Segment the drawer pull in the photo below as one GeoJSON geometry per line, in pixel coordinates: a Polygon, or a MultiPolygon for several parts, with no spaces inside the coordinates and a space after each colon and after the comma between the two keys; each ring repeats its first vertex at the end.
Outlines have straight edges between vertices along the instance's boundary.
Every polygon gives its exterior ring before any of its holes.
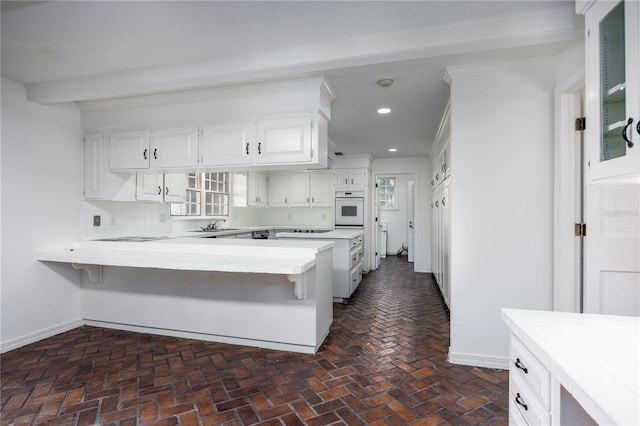
{"type": "Polygon", "coordinates": [[[528,406],[527,406],[519,393],[516,394],[515,402],[520,405],[526,410],[528,411],[528,406]]]}
{"type": "Polygon", "coordinates": [[[520,369],[526,374],[528,373],[528,369],[523,365],[519,358],[516,358],[515,366],[520,369]]]}

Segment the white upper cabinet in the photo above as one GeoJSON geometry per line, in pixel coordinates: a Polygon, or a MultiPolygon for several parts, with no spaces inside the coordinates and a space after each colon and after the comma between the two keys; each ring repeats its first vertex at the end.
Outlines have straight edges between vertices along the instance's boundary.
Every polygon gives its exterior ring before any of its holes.
{"type": "Polygon", "coordinates": [[[305,207],[310,205],[309,180],[309,175],[305,174],[294,174],[290,175],[288,196],[289,202],[289,206],[294,207],[305,207]]]}
{"type": "Polygon", "coordinates": [[[333,171],[334,179],[334,186],[335,190],[362,190],[366,189],[367,183],[367,169],[345,169],[343,170],[337,169],[333,171]]]}
{"type": "Polygon", "coordinates": [[[185,173],[178,172],[178,173],[137,173],[136,196],[136,200],[141,201],[147,201],[170,202],[180,203],[185,202],[186,194],[187,178],[185,173]]]}
{"type": "Polygon", "coordinates": [[[318,173],[314,173],[310,175],[310,205],[313,207],[330,207],[334,199],[332,189],[332,175],[328,172],[322,172],[318,173]]]}
{"type": "Polygon", "coordinates": [[[268,184],[267,177],[264,173],[256,172],[248,172],[248,186],[247,205],[250,206],[259,207],[266,206],[268,201],[268,184]]]}
{"type": "Polygon", "coordinates": [[[249,165],[252,163],[252,148],[257,151],[257,147],[253,148],[251,144],[255,139],[255,125],[251,122],[244,122],[224,123],[212,125],[207,125],[203,127],[203,136],[201,144],[203,166],[226,166],[249,165]]]}
{"type": "Polygon", "coordinates": [[[258,120],[256,124],[256,151],[254,151],[254,163],[259,164],[298,163],[310,162],[312,157],[312,118],[307,116],[298,117],[262,120],[258,120]]]}
{"type": "Polygon", "coordinates": [[[149,150],[150,130],[135,130],[133,131],[128,131],[112,132],[109,137],[109,169],[114,170],[143,169],[149,168],[149,164],[150,154],[149,150]]]}
{"type": "Polygon", "coordinates": [[[597,1],[586,11],[586,115],[587,167],[590,179],[595,180],[612,177],[636,174],[640,172],[640,80],[639,67],[640,33],[639,29],[640,15],[640,4],[637,0],[619,1],[620,2],[597,1]]]}
{"type": "Polygon", "coordinates": [[[162,168],[195,167],[198,165],[198,127],[192,126],[153,130],[152,133],[150,163],[150,168],[162,168]]]}
{"type": "Polygon", "coordinates": [[[288,175],[271,175],[269,178],[269,196],[268,203],[270,207],[289,207],[288,191],[289,193],[289,181],[290,179],[288,175]]]}

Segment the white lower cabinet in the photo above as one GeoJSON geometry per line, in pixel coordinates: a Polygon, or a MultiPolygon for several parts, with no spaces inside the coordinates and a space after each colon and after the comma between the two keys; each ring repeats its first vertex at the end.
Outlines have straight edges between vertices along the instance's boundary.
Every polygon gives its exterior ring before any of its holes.
{"type": "Polygon", "coordinates": [[[186,197],[186,187],[187,185],[185,173],[138,173],[136,179],[136,200],[141,201],[173,202],[178,203],[184,202],[186,197]]]}
{"type": "Polygon", "coordinates": [[[263,173],[257,172],[248,172],[247,205],[255,207],[262,207],[267,206],[268,198],[268,183],[267,176],[263,173]]]}

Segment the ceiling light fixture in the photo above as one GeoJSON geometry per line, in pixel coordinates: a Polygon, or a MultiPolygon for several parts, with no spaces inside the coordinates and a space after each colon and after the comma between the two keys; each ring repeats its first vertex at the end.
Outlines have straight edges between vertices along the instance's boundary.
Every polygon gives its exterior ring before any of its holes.
{"type": "Polygon", "coordinates": [[[391,112],[391,109],[387,107],[383,107],[381,108],[380,108],[376,111],[380,114],[387,114],[391,112]]]}
{"type": "Polygon", "coordinates": [[[397,152],[397,148],[389,148],[388,151],[391,152],[397,152]]]}

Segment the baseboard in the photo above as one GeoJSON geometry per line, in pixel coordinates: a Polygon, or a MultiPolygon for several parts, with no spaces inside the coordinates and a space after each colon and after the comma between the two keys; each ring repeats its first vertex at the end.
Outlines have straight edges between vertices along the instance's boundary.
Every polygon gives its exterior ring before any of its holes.
{"type": "Polygon", "coordinates": [[[503,369],[505,370],[509,368],[509,362],[508,358],[496,357],[474,354],[457,353],[449,349],[448,360],[451,363],[456,364],[499,369],[503,369]]]}
{"type": "Polygon", "coordinates": [[[141,326],[92,320],[86,320],[85,325],[118,330],[182,338],[200,340],[221,343],[256,347],[275,350],[314,354],[318,348],[311,346],[287,343],[235,337],[211,334],[190,332],[186,331],[141,326]]]}
{"type": "Polygon", "coordinates": [[[79,318],[74,320],[61,324],[33,333],[4,342],[0,342],[0,353],[4,353],[30,344],[79,327],[85,324],[84,323],[83,319],[79,318]]]}

